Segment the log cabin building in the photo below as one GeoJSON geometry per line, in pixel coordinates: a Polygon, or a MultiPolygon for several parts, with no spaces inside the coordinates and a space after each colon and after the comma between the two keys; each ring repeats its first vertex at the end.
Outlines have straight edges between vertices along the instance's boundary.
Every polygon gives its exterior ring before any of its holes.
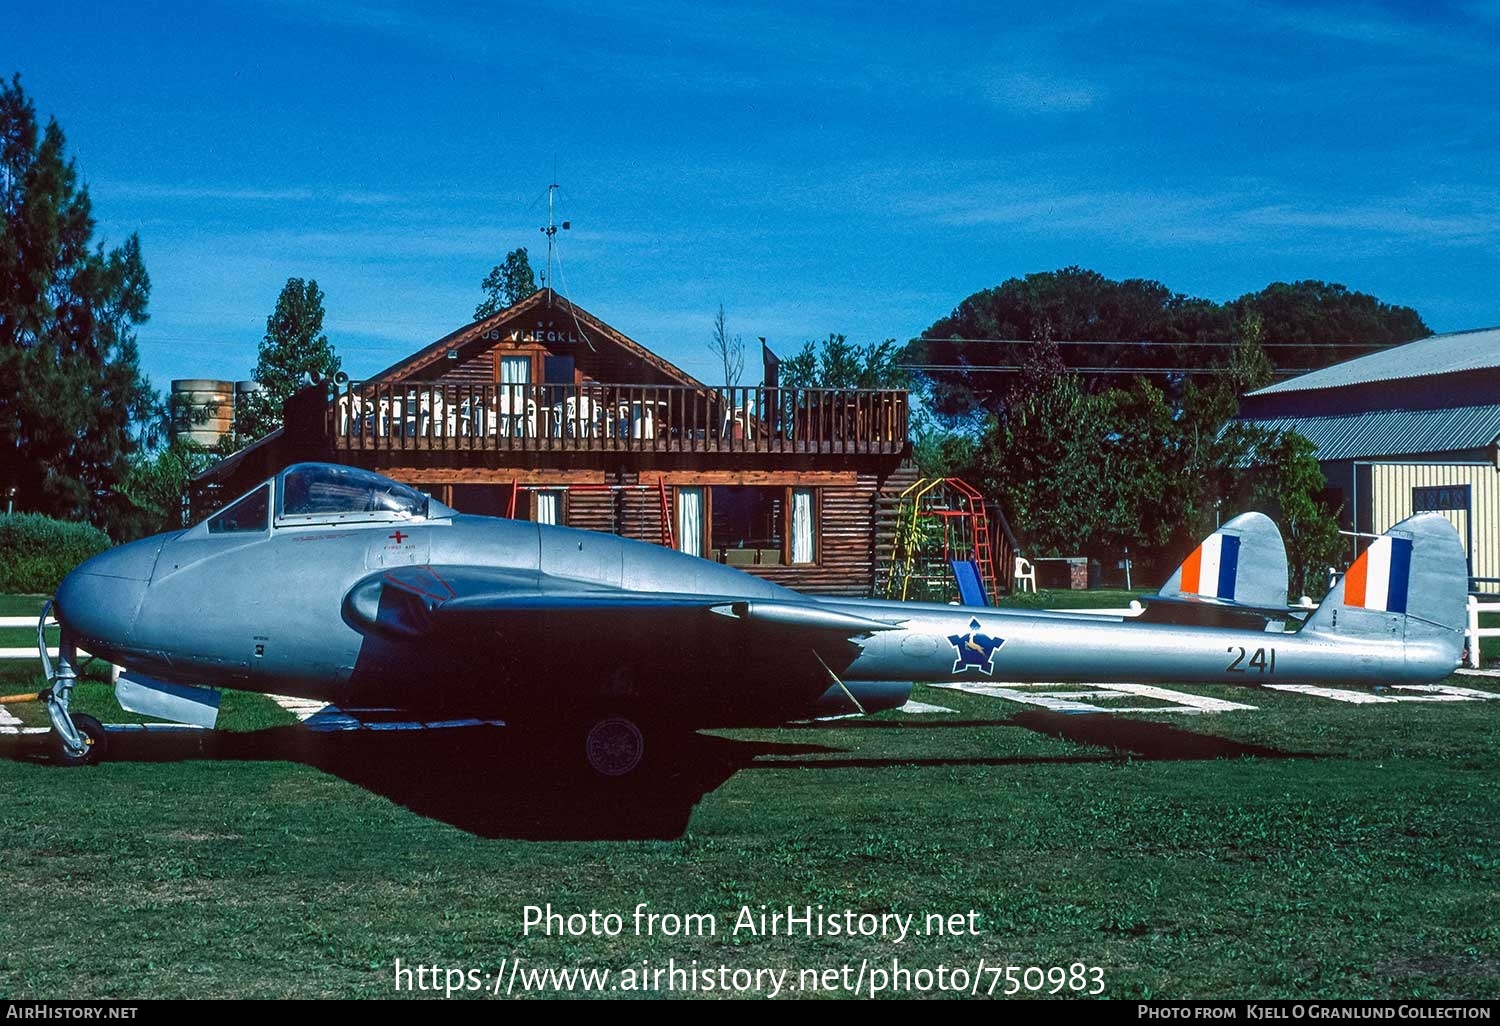
{"type": "Polygon", "coordinates": [[[284,427],[218,463],[194,483],[195,516],[206,514],[292,462],[316,459],[365,467],[420,488],[462,512],[515,517],[612,533],[681,549],[810,593],[869,595],[879,559],[888,553],[895,496],[917,478],[910,462],[908,395],[902,390],[780,388],[774,378],[758,386],[708,386],[561,296],[544,289],[508,309],[459,329],[366,380],[308,389],[287,403],[284,427]]]}

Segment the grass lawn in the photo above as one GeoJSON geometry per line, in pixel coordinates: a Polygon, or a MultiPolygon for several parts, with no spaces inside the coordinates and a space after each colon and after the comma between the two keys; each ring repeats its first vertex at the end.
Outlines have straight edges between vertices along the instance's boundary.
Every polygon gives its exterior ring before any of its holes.
{"type": "Polygon", "coordinates": [[[1058,589],[1041,589],[1036,593],[1024,592],[1003,596],[999,603],[1000,607],[1030,609],[1076,609],[1099,608],[1124,608],[1143,593],[1139,590],[1111,589],[1077,590],[1058,589]]]}
{"type": "Polygon", "coordinates": [[[0,594],[0,617],[28,616],[33,617],[38,615],[48,596],[30,595],[0,594]]]}
{"type": "MultiPolygon", "coordinates": [[[[1179,689],[1250,703],[1258,709],[1210,716],[1066,716],[951,690],[919,689],[917,699],[957,710],[953,715],[898,715],[697,737],[634,786],[603,791],[547,769],[544,754],[500,728],[398,733],[310,734],[264,698],[226,695],[225,732],[114,735],[112,762],[76,771],[48,766],[34,737],[0,737],[1,996],[390,996],[394,960],[488,970],[517,955],[530,965],[627,967],[645,960],[801,970],[899,957],[904,965],[1101,965],[1109,997],[1500,997],[1500,703],[1351,705],[1281,693],[1205,686],[1179,689]],[[905,940],[727,936],[738,908],[814,904],[832,911],[979,913],[980,935],[905,940]],[[714,913],[721,931],[713,938],[522,936],[522,906],[628,914],[643,900],[656,912],[714,913]]],[[[79,706],[102,713],[113,701],[98,681],[79,686],[79,706]]],[[[0,690],[34,672],[10,663],[0,690]]]]}
{"type": "MultiPolygon", "coordinates": [[[[1500,637],[1485,637],[1480,639],[1481,650],[1481,656],[1486,665],[1500,659],[1500,637]]],[[[1481,628],[1495,628],[1500,627],[1500,612],[1492,613],[1480,612],[1479,623],[1481,628]]]]}

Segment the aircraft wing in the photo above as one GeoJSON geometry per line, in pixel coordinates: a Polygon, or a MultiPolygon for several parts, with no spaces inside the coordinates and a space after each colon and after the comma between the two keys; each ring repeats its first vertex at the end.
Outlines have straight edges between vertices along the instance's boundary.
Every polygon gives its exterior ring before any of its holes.
{"type": "Polygon", "coordinates": [[[1202,596],[1157,594],[1159,595],[1142,595],[1139,600],[1147,607],[1137,620],[1144,623],[1170,623],[1194,625],[1242,626],[1254,629],[1281,630],[1285,621],[1305,618],[1310,609],[1283,605],[1259,605],[1202,596]]]}
{"type": "Polygon", "coordinates": [[[537,572],[478,567],[418,565],[391,569],[374,574],[354,586],[345,598],[345,614],[356,625],[382,635],[417,638],[439,631],[531,616],[567,614],[582,621],[596,618],[605,621],[626,616],[660,621],[663,630],[697,616],[719,616],[746,623],[853,638],[899,628],[900,622],[873,619],[832,610],[808,602],[681,593],[638,592],[581,582],[537,572]]]}

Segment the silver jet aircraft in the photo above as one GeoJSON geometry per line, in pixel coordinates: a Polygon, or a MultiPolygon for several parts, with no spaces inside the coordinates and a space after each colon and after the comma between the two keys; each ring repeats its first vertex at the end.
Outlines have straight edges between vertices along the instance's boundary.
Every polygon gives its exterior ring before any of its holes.
{"type": "Polygon", "coordinates": [[[1295,634],[1267,630],[1266,620],[1285,615],[1285,556],[1273,525],[1256,513],[1230,522],[1194,552],[1159,598],[1191,614],[1126,621],[1118,617],[807,596],[717,563],[612,535],[458,513],[411,488],[368,471],[335,465],[297,463],[193,528],[116,547],[84,563],[64,580],[55,598],[62,647],[45,695],[62,762],[91,762],[103,754],[104,734],[93,719],[69,714],[79,648],[123,667],[116,694],[126,709],[211,725],[220,688],[308,697],[347,707],[402,709],[419,719],[498,718],[517,728],[552,732],[604,777],[628,775],[647,757],[670,760],[673,735],[702,728],[773,725],[835,712],[871,712],[905,703],[912,681],[1053,681],[1426,683],[1443,679],[1459,664],[1465,620],[1466,560],[1455,530],[1438,514],[1412,516],[1375,541],[1295,634]],[[1194,609],[1258,615],[1238,627],[1206,624],[1194,609]]]}

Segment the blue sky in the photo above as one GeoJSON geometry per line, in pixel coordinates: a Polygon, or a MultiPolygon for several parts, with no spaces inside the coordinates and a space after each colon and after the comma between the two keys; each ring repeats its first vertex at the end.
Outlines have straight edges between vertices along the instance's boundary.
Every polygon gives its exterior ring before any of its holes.
{"type": "Polygon", "coordinates": [[[277,291],[288,276],[315,277],[327,295],[327,330],[354,376],[370,373],[469,321],[486,270],[519,244],[544,262],[545,189],[556,165],[561,216],[570,220],[557,287],[610,323],[705,379],[720,378],[706,346],[720,301],[733,333],[767,337],[783,355],[834,330],[861,342],[917,334],[971,293],[1017,275],[1075,264],[1223,301],[1275,280],[1330,279],[1417,308],[1437,331],[1500,324],[1500,4],[1170,4],[695,4],[411,3],[377,0],[85,4],[60,1],[11,5],[0,34],[0,71],[18,70],[40,111],[59,118],[92,194],[101,236],[112,244],[138,231],[153,284],[150,322],[140,329],[142,364],[159,388],[171,377],[247,377],[277,291]]]}

